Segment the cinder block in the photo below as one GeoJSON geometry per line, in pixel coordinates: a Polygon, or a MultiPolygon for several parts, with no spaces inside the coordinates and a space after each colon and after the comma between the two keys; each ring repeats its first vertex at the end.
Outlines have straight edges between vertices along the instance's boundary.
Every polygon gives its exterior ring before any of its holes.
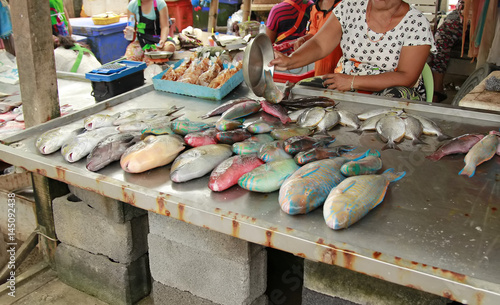
{"type": "Polygon", "coordinates": [[[148,249],[147,242],[147,236],[149,229],[147,215],[140,216],[124,223],[117,223],[105,217],[94,209],[82,201],[73,202],[69,200],[72,194],[54,199],[53,204],[54,221],[57,236],[60,241],[95,254],[102,254],[107,256],[113,260],[120,263],[128,263],[147,253],[148,249]]]}
{"type": "MultiPolygon", "coordinates": [[[[180,290],[163,284],[153,280],[152,291],[153,304],[173,304],[206,305],[221,305],[194,295],[189,292],[180,290]]],[[[262,295],[254,301],[251,305],[268,305],[268,299],[266,295],[262,295]]]]}
{"type": "Polygon", "coordinates": [[[440,296],[389,282],[337,266],[305,260],[304,265],[304,288],[326,295],[322,296],[315,294],[303,293],[302,304],[318,304],[316,298],[320,298],[326,301],[320,304],[351,304],[390,305],[445,305],[449,300],[440,296]],[[335,300],[336,297],[345,300],[353,303],[338,303],[339,300],[335,300]],[[329,296],[331,300],[327,300],[329,296]]]}
{"type": "Polygon", "coordinates": [[[302,305],[319,305],[317,304],[326,305],[359,305],[361,304],[350,302],[350,301],[330,296],[305,288],[303,288],[302,295],[302,305]]]}
{"type": "Polygon", "coordinates": [[[151,289],[151,279],[147,254],[143,255],[133,262],[125,264],[117,263],[104,256],[95,254],[61,243],[57,247],[55,260],[59,279],[68,285],[86,293],[94,296],[101,300],[110,304],[133,304],[150,294],[151,289]]]}
{"type": "Polygon", "coordinates": [[[147,211],[133,206],[124,202],[107,197],[101,195],[94,192],[83,189],[70,185],[69,184],[69,189],[71,193],[84,202],[101,213],[106,217],[118,223],[123,223],[132,219],[143,215],[147,213],[147,211]]]}
{"type": "Polygon", "coordinates": [[[206,252],[199,249],[196,243],[190,246],[184,245],[152,233],[148,234],[150,262],[153,279],[165,285],[189,292],[194,295],[219,304],[229,305],[250,304],[265,293],[267,277],[266,271],[267,267],[266,251],[263,249],[252,256],[245,262],[237,261],[218,255],[214,252],[206,252]]]}
{"type": "Polygon", "coordinates": [[[195,247],[201,251],[206,252],[210,252],[225,258],[242,263],[246,262],[253,256],[266,247],[256,244],[247,242],[229,235],[210,230],[205,228],[193,225],[176,219],[151,212],[149,212],[149,217],[150,233],[154,234],[187,246],[195,247]]]}

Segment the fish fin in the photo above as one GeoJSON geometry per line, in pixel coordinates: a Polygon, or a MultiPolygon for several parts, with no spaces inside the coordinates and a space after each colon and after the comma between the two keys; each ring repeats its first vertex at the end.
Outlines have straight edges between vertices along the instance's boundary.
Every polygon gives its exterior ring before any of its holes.
{"type": "Polygon", "coordinates": [[[461,175],[465,175],[469,177],[469,178],[473,176],[474,176],[476,168],[475,166],[469,165],[468,164],[457,174],[461,175]]]}
{"type": "Polygon", "coordinates": [[[426,158],[433,161],[437,161],[441,159],[443,157],[438,154],[434,153],[425,157],[426,158]]]}
{"type": "Polygon", "coordinates": [[[366,151],[366,156],[375,156],[380,158],[381,157],[381,153],[377,150],[375,149],[371,150],[373,149],[368,149],[367,153],[366,151]]]}
{"type": "Polygon", "coordinates": [[[356,181],[352,181],[351,183],[344,188],[342,189],[338,189],[338,192],[342,194],[349,190],[352,187],[356,184],[356,181]]]}
{"type": "Polygon", "coordinates": [[[395,149],[401,151],[401,150],[397,145],[396,143],[392,142],[388,142],[387,144],[383,146],[381,150],[391,149],[395,149]]]}
{"type": "Polygon", "coordinates": [[[414,140],[413,138],[412,145],[420,144],[424,144],[428,145],[429,144],[423,141],[418,138],[415,138],[414,140]]]}
{"type": "Polygon", "coordinates": [[[301,175],[301,178],[307,177],[308,176],[319,170],[320,166],[319,165],[315,165],[315,166],[309,169],[308,171],[301,175]]]}
{"type": "Polygon", "coordinates": [[[405,176],[407,172],[403,171],[398,173],[395,172],[393,168],[390,168],[388,169],[381,174],[386,177],[390,182],[395,182],[399,180],[405,176]]]}
{"type": "Polygon", "coordinates": [[[355,134],[361,135],[363,132],[363,130],[359,129],[354,129],[352,130],[348,130],[348,132],[357,133],[355,134]]]}
{"type": "Polygon", "coordinates": [[[445,134],[442,134],[437,137],[438,141],[442,141],[447,140],[452,138],[452,137],[445,134]]]}

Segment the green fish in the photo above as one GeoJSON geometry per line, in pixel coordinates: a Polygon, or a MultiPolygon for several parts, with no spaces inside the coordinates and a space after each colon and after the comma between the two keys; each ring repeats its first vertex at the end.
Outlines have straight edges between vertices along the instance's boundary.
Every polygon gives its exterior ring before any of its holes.
{"type": "Polygon", "coordinates": [[[243,175],[238,181],[238,183],[241,187],[251,191],[267,193],[279,190],[284,181],[300,167],[295,163],[293,159],[285,159],[264,164],[243,175]]]}

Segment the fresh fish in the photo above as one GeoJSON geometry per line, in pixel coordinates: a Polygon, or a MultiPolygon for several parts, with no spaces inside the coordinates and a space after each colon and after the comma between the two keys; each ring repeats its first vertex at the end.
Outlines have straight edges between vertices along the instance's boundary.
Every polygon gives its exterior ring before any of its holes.
{"type": "Polygon", "coordinates": [[[438,136],[438,140],[441,141],[448,139],[452,138],[451,137],[443,133],[442,131],[436,123],[429,119],[418,115],[413,114],[409,115],[414,117],[420,121],[423,127],[423,133],[429,135],[434,135],[438,136]]]}
{"type": "Polygon", "coordinates": [[[290,154],[286,153],[286,152],[283,147],[283,142],[281,141],[274,141],[272,142],[266,143],[262,145],[259,151],[259,158],[265,162],[269,163],[270,162],[286,159],[291,159],[292,157],[290,154]]]}
{"type": "Polygon", "coordinates": [[[276,129],[270,132],[271,136],[277,140],[285,140],[289,138],[294,136],[307,135],[314,133],[314,128],[298,127],[288,127],[284,128],[276,129]]]}
{"type": "Polygon", "coordinates": [[[395,143],[402,140],[405,134],[405,124],[403,120],[399,117],[395,115],[388,115],[381,119],[377,122],[376,127],[377,132],[384,142],[388,143],[381,149],[384,150],[390,148],[394,149],[401,150],[395,143]]]}
{"type": "Polygon", "coordinates": [[[248,116],[259,111],[261,109],[261,105],[258,101],[252,100],[248,100],[250,101],[245,101],[237,104],[233,106],[227,110],[221,115],[221,119],[232,120],[248,116]]]}
{"type": "Polygon", "coordinates": [[[237,155],[229,158],[225,160],[216,167],[212,172],[209,179],[208,187],[213,191],[221,192],[227,189],[234,185],[238,184],[238,181],[240,177],[265,163],[257,157],[256,154],[249,154],[247,155],[237,155]]]}
{"type": "Polygon", "coordinates": [[[12,121],[8,121],[6,122],[0,123],[0,133],[7,133],[21,130],[25,129],[25,124],[24,122],[12,121]]]}
{"type": "Polygon", "coordinates": [[[268,133],[272,131],[275,127],[274,125],[263,121],[258,121],[252,123],[246,127],[246,130],[253,134],[257,134],[268,133]]]}
{"type": "Polygon", "coordinates": [[[267,193],[279,190],[284,181],[300,167],[295,163],[293,159],[285,159],[263,164],[240,177],[238,183],[241,187],[251,191],[267,193]]]}
{"type": "Polygon", "coordinates": [[[233,106],[237,104],[238,104],[249,101],[255,101],[255,100],[248,98],[243,98],[241,99],[237,99],[231,100],[219,106],[200,117],[200,118],[204,119],[222,114],[233,106]]]}
{"type": "Polygon", "coordinates": [[[117,127],[119,131],[123,133],[132,132],[140,132],[147,129],[158,127],[162,128],[164,126],[170,126],[171,121],[178,117],[165,116],[161,116],[145,121],[133,121],[128,123],[122,124],[117,127]]]}
{"type": "Polygon", "coordinates": [[[69,162],[75,162],[87,156],[99,142],[111,135],[119,132],[116,127],[103,127],[95,130],[87,131],[72,138],[67,141],[61,148],[61,152],[65,160],[69,162]]]}
{"type": "Polygon", "coordinates": [[[365,175],[374,174],[382,168],[382,161],[379,157],[375,156],[367,156],[367,157],[354,161],[350,161],[346,163],[342,166],[340,170],[343,175],[347,177],[361,175],[365,175]]]}
{"type": "MultiPolygon", "coordinates": [[[[493,134],[499,136],[500,136],[500,132],[498,131],[490,131],[489,134],[493,134]]],[[[500,156],[500,141],[499,139],[499,144],[497,148],[496,154],[500,156]]]]}
{"type": "Polygon", "coordinates": [[[171,163],[179,154],[184,148],[185,143],[183,139],[177,135],[164,135],[156,136],[152,135],[147,137],[143,140],[128,148],[123,154],[120,160],[120,164],[123,170],[130,173],[139,173],[171,163]]]}
{"type": "Polygon", "coordinates": [[[113,162],[118,161],[127,149],[139,141],[140,141],[140,135],[136,135],[129,133],[121,133],[112,135],[99,142],[90,153],[87,157],[87,163],[86,168],[91,171],[97,171],[103,168],[113,162]]]}
{"type": "Polygon", "coordinates": [[[291,122],[296,122],[302,113],[309,110],[311,108],[302,108],[295,110],[288,113],[289,118],[291,119],[291,122]]]}
{"type": "Polygon", "coordinates": [[[382,114],[376,115],[368,118],[361,123],[359,130],[362,131],[375,131],[376,129],[376,125],[379,120],[388,115],[388,113],[384,113],[382,114]]]}
{"type": "Polygon", "coordinates": [[[210,128],[203,131],[190,133],[185,136],[184,137],[184,141],[189,145],[192,147],[204,146],[205,145],[216,144],[218,143],[216,135],[217,135],[218,131],[214,128],[210,128]]]}
{"type": "Polygon", "coordinates": [[[321,107],[312,107],[302,113],[298,118],[296,122],[297,125],[301,127],[310,127],[314,128],[318,125],[325,115],[325,108],[321,107]]]}
{"type": "Polygon", "coordinates": [[[481,134],[465,134],[458,137],[454,138],[447,142],[441,145],[435,152],[430,155],[425,157],[431,160],[436,161],[440,160],[441,158],[448,155],[462,153],[466,153],[477,143],[485,136],[481,134]]]}
{"type": "Polygon", "coordinates": [[[328,97],[322,96],[306,96],[308,97],[295,98],[287,100],[283,100],[280,104],[288,108],[307,108],[319,106],[320,107],[325,107],[336,106],[337,103],[332,99],[328,97]]]}
{"type": "Polygon", "coordinates": [[[492,134],[488,134],[471,148],[464,158],[465,166],[459,173],[459,175],[465,175],[471,178],[475,173],[476,167],[486,161],[490,160],[495,154],[497,150],[499,143],[498,136],[492,134]]]}
{"type": "Polygon", "coordinates": [[[282,185],[279,191],[279,203],[282,210],[286,213],[291,215],[304,214],[309,213],[323,204],[332,189],[345,179],[340,170],[341,166],[348,160],[344,158],[340,157],[339,158],[319,160],[306,164],[296,171],[289,177],[285,181],[282,185]]]}
{"type": "Polygon", "coordinates": [[[348,145],[339,145],[341,146],[329,147],[317,147],[303,152],[299,152],[299,153],[295,155],[294,159],[299,165],[303,165],[311,162],[324,159],[331,158],[339,157],[343,152],[347,152],[355,149],[356,147],[348,145]]]}
{"type": "Polygon", "coordinates": [[[0,113],[5,113],[10,111],[17,107],[21,106],[22,104],[22,100],[18,99],[20,100],[13,100],[9,101],[5,100],[1,102],[0,103],[0,113]]]}
{"type": "Polygon", "coordinates": [[[312,149],[312,148],[317,147],[329,145],[335,141],[335,137],[324,135],[315,135],[313,136],[296,136],[289,138],[283,142],[284,149],[288,154],[294,155],[300,152],[312,149]]]}
{"type": "Polygon", "coordinates": [[[218,142],[224,144],[231,144],[231,145],[237,142],[240,142],[246,139],[251,137],[250,133],[244,129],[237,129],[235,130],[226,131],[222,132],[218,132],[216,136],[218,142]]]}
{"type": "Polygon", "coordinates": [[[288,100],[293,98],[292,91],[292,90],[296,83],[290,82],[291,81],[286,81],[285,86],[284,95],[283,100],[288,100]]]}
{"type": "Polygon", "coordinates": [[[141,131],[142,133],[141,139],[144,140],[147,136],[154,135],[154,136],[165,135],[169,134],[170,135],[174,135],[175,133],[171,128],[169,123],[168,123],[164,125],[156,125],[145,129],[141,131]]]}
{"type": "Polygon", "coordinates": [[[236,129],[242,127],[242,122],[236,120],[232,120],[220,119],[215,123],[215,128],[219,131],[228,131],[236,129]]]}
{"type": "Polygon", "coordinates": [[[368,150],[362,153],[349,151],[341,152],[341,156],[345,158],[347,158],[352,161],[356,161],[367,157],[370,156],[380,157],[381,155],[379,151],[375,149],[368,149],[368,150]]]}
{"type": "Polygon", "coordinates": [[[291,120],[288,115],[286,109],[282,106],[278,104],[273,104],[265,100],[261,100],[263,101],[260,101],[261,105],[263,111],[275,117],[279,118],[282,124],[286,124],[290,122],[291,122],[291,120]]]}
{"type": "Polygon", "coordinates": [[[340,116],[338,112],[332,107],[327,107],[329,108],[325,108],[325,114],[322,120],[317,124],[316,129],[317,133],[325,133],[336,126],[340,121],[340,116]]]}
{"type": "Polygon", "coordinates": [[[139,109],[129,110],[121,113],[118,119],[113,122],[113,125],[117,126],[135,121],[148,120],[162,116],[168,116],[184,108],[185,107],[179,107],[173,106],[168,109],[161,108],[153,109],[139,109]]]}
{"type": "Polygon", "coordinates": [[[335,230],[346,228],[356,222],[367,214],[372,209],[382,202],[384,198],[390,183],[400,180],[406,174],[405,172],[395,173],[393,169],[389,169],[380,175],[366,175],[350,177],[344,180],[332,190],[325,201],[323,209],[323,215],[327,226],[335,230]]]}
{"type": "Polygon", "coordinates": [[[276,104],[282,101],[284,97],[284,93],[280,90],[279,90],[274,81],[272,76],[271,71],[266,69],[265,71],[264,69],[265,83],[265,87],[263,95],[266,101],[276,104]]]}
{"type": "Polygon", "coordinates": [[[233,144],[232,149],[234,153],[239,154],[245,154],[258,153],[263,145],[266,143],[274,141],[274,140],[270,135],[266,134],[258,134],[260,135],[253,136],[241,142],[237,142],[233,144]]]}
{"type": "Polygon", "coordinates": [[[379,109],[370,110],[365,112],[358,115],[358,118],[361,120],[366,120],[375,116],[381,115],[385,115],[391,113],[400,113],[404,112],[404,109],[400,108],[377,108],[379,109]]]}
{"type": "Polygon", "coordinates": [[[412,145],[421,144],[427,144],[418,138],[422,135],[423,129],[423,127],[419,120],[413,117],[409,116],[405,114],[400,115],[400,116],[405,124],[405,133],[404,137],[412,140],[412,145]]]}
{"type": "Polygon", "coordinates": [[[201,177],[209,173],[222,162],[231,156],[232,154],[231,146],[226,144],[213,144],[193,148],[186,151],[178,156],[174,161],[171,167],[170,175],[173,182],[184,182],[201,177]]]}
{"type": "Polygon", "coordinates": [[[170,122],[170,126],[173,132],[180,135],[184,136],[190,133],[203,131],[213,126],[202,122],[191,121],[187,119],[183,119],[185,120],[177,120],[170,122]]]}
{"type": "Polygon", "coordinates": [[[358,116],[353,113],[349,111],[343,110],[339,110],[337,111],[340,117],[340,119],[339,123],[344,126],[348,126],[357,129],[360,127],[360,119],[359,121],[358,116]]]}
{"type": "Polygon", "coordinates": [[[10,111],[8,112],[7,112],[0,114],[0,123],[4,122],[11,121],[15,120],[16,118],[19,114],[12,112],[14,111],[10,111]]]}
{"type": "Polygon", "coordinates": [[[117,120],[120,114],[118,113],[113,115],[103,114],[95,114],[88,117],[84,119],[84,126],[86,130],[92,130],[104,127],[108,127],[113,126],[113,122],[117,120]]]}
{"type": "Polygon", "coordinates": [[[77,128],[66,126],[52,129],[41,134],[36,140],[35,144],[40,153],[45,154],[50,154],[60,149],[65,143],[74,138],[85,129],[79,127],[77,128]]]}

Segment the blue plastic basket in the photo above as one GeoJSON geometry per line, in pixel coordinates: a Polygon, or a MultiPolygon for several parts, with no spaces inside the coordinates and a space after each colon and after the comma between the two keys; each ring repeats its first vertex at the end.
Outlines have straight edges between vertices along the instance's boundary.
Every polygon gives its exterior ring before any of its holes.
{"type": "Polygon", "coordinates": [[[86,78],[92,81],[99,82],[110,82],[112,81],[145,69],[147,67],[146,63],[142,62],[135,61],[122,60],[113,64],[126,65],[118,69],[107,69],[105,65],[97,69],[91,71],[85,74],[86,78]],[[101,70],[99,69],[104,68],[101,70]]]}
{"type": "MultiPolygon", "coordinates": [[[[241,69],[219,88],[215,89],[203,86],[173,81],[163,80],[160,78],[168,71],[166,70],[155,76],[152,79],[155,90],[163,91],[173,93],[206,99],[215,100],[221,100],[236,87],[244,81],[242,69],[241,69]]],[[[176,68],[182,64],[183,60],[179,60],[173,67],[176,68]]]]}

